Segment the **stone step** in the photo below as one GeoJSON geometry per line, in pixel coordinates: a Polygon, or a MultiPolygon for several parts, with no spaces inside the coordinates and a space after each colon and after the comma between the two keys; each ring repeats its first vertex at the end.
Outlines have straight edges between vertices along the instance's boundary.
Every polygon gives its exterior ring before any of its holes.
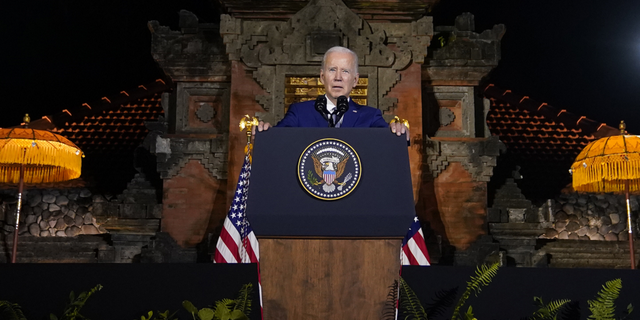
{"type": "Polygon", "coordinates": [[[627,257],[627,259],[573,259],[551,258],[549,266],[555,268],[611,268],[615,269],[622,268],[630,268],[630,261],[627,257]]]}
{"type": "MultiPolygon", "coordinates": [[[[550,262],[549,266],[556,268],[630,268],[629,247],[628,241],[592,241],[570,240],[554,240],[548,241],[541,247],[540,251],[545,253],[549,256],[550,262]]],[[[640,251],[634,247],[634,251],[636,251],[636,256],[640,256],[640,251]]]]}
{"type": "MultiPolygon", "coordinates": [[[[570,252],[582,252],[601,251],[608,252],[618,250],[629,251],[629,245],[628,241],[596,241],[574,240],[555,240],[553,241],[548,241],[540,248],[550,251],[555,251],[559,252],[563,251],[570,252]]],[[[637,251],[640,249],[636,244],[633,248],[637,251]]]]}

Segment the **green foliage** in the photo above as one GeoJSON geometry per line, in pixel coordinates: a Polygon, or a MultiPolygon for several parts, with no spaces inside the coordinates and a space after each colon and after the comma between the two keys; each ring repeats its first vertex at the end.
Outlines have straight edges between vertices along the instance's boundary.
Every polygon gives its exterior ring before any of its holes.
{"type": "Polygon", "coordinates": [[[183,306],[187,311],[191,313],[194,320],[249,320],[248,315],[250,314],[252,301],[251,297],[252,289],[252,285],[250,282],[249,284],[245,284],[239,292],[238,296],[235,300],[229,299],[223,299],[215,302],[215,305],[213,309],[209,308],[198,309],[189,301],[183,301],[183,306]]]}
{"type": "Polygon", "coordinates": [[[23,313],[20,306],[16,303],[12,303],[7,301],[0,301],[0,319],[7,320],[27,320],[23,313]]]}
{"type": "MultiPolygon", "coordinates": [[[[622,286],[622,282],[620,278],[605,282],[605,284],[595,300],[587,300],[591,314],[588,319],[599,320],[615,320],[615,301],[619,296],[622,286]]],[[[627,308],[627,315],[633,311],[633,306],[630,304],[627,308]]]]}
{"type": "Polygon", "coordinates": [[[81,315],[80,311],[85,304],[89,297],[95,293],[103,288],[99,283],[98,285],[91,289],[90,291],[81,293],[76,297],[73,291],[70,292],[69,299],[70,301],[65,308],[61,317],[59,319],[55,314],[50,314],[50,320],[65,320],[88,319],[81,315]]]}
{"type": "Polygon", "coordinates": [[[168,310],[164,311],[166,312],[162,312],[158,311],[156,315],[154,315],[153,311],[149,311],[147,315],[148,316],[141,316],[141,320],[176,320],[179,318],[174,318],[175,312],[171,314],[170,315],[168,310]]]}
{"type": "Polygon", "coordinates": [[[466,313],[465,314],[465,320],[477,320],[474,315],[473,313],[472,306],[469,306],[469,307],[466,313]]]}
{"type": "Polygon", "coordinates": [[[532,320],[557,320],[557,315],[561,308],[572,300],[567,299],[563,299],[551,301],[549,304],[545,304],[541,297],[534,297],[534,304],[540,308],[535,312],[534,312],[532,316],[527,319],[532,320]]]}
{"type": "MultiPolygon", "coordinates": [[[[499,263],[495,262],[490,267],[484,264],[476,269],[475,276],[471,276],[470,281],[468,281],[466,289],[461,297],[458,302],[454,310],[451,320],[456,320],[460,319],[460,310],[464,305],[470,296],[472,292],[477,296],[481,291],[482,287],[489,285],[496,274],[499,267],[499,263]]],[[[472,308],[470,307],[465,315],[468,320],[471,315],[473,320],[472,308]]]]}
{"type": "Polygon", "coordinates": [[[414,291],[410,287],[403,278],[400,278],[400,308],[402,312],[403,319],[422,320],[427,320],[427,314],[414,291]]]}

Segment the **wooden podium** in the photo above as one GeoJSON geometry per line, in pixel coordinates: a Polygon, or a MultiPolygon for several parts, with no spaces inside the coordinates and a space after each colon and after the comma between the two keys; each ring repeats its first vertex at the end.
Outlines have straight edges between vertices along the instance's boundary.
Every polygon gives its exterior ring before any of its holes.
{"type": "Polygon", "coordinates": [[[322,128],[275,128],[257,134],[254,148],[250,195],[247,201],[247,216],[259,240],[261,280],[263,292],[264,320],[331,319],[381,319],[391,286],[399,275],[401,242],[415,216],[412,194],[406,138],[392,135],[388,129],[322,128]],[[361,163],[360,181],[350,194],[336,200],[321,200],[304,190],[297,173],[298,163],[304,151],[313,143],[324,138],[338,139],[354,149],[361,163]]]}

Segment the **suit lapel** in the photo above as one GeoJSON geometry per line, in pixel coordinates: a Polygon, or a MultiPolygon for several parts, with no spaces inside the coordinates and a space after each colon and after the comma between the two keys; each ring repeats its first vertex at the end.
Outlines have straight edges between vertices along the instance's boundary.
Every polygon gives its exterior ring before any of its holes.
{"type": "Polygon", "coordinates": [[[349,105],[349,109],[348,110],[343,117],[343,121],[341,127],[353,127],[357,120],[359,116],[358,112],[361,106],[353,101],[353,99],[350,99],[349,105]]]}

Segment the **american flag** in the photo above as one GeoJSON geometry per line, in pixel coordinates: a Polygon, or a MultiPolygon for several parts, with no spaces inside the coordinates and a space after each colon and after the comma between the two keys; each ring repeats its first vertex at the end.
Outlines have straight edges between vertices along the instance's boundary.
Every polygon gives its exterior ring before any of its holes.
{"type": "Polygon", "coordinates": [[[246,203],[249,185],[249,180],[251,168],[251,163],[248,153],[245,157],[244,162],[239,178],[233,201],[230,208],[218,241],[216,247],[214,258],[214,263],[259,263],[259,247],[258,242],[246,216],[246,203]]]}
{"type": "Polygon", "coordinates": [[[415,217],[413,222],[410,227],[408,232],[404,238],[402,244],[402,248],[400,256],[401,265],[409,265],[430,266],[430,258],[426,246],[423,233],[421,227],[418,217],[415,217]]]}
{"type": "Polygon", "coordinates": [[[251,161],[249,152],[246,153],[234,196],[234,198],[224,222],[223,228],[217,243],[214,258],[214,263],[256,263],[258,268],[258,289],[261,311],[262,313],[262,295],[259,266],[259,244],[246,216],[246,203],[249,186],[249,180],[251,169],[251,161]]]}

